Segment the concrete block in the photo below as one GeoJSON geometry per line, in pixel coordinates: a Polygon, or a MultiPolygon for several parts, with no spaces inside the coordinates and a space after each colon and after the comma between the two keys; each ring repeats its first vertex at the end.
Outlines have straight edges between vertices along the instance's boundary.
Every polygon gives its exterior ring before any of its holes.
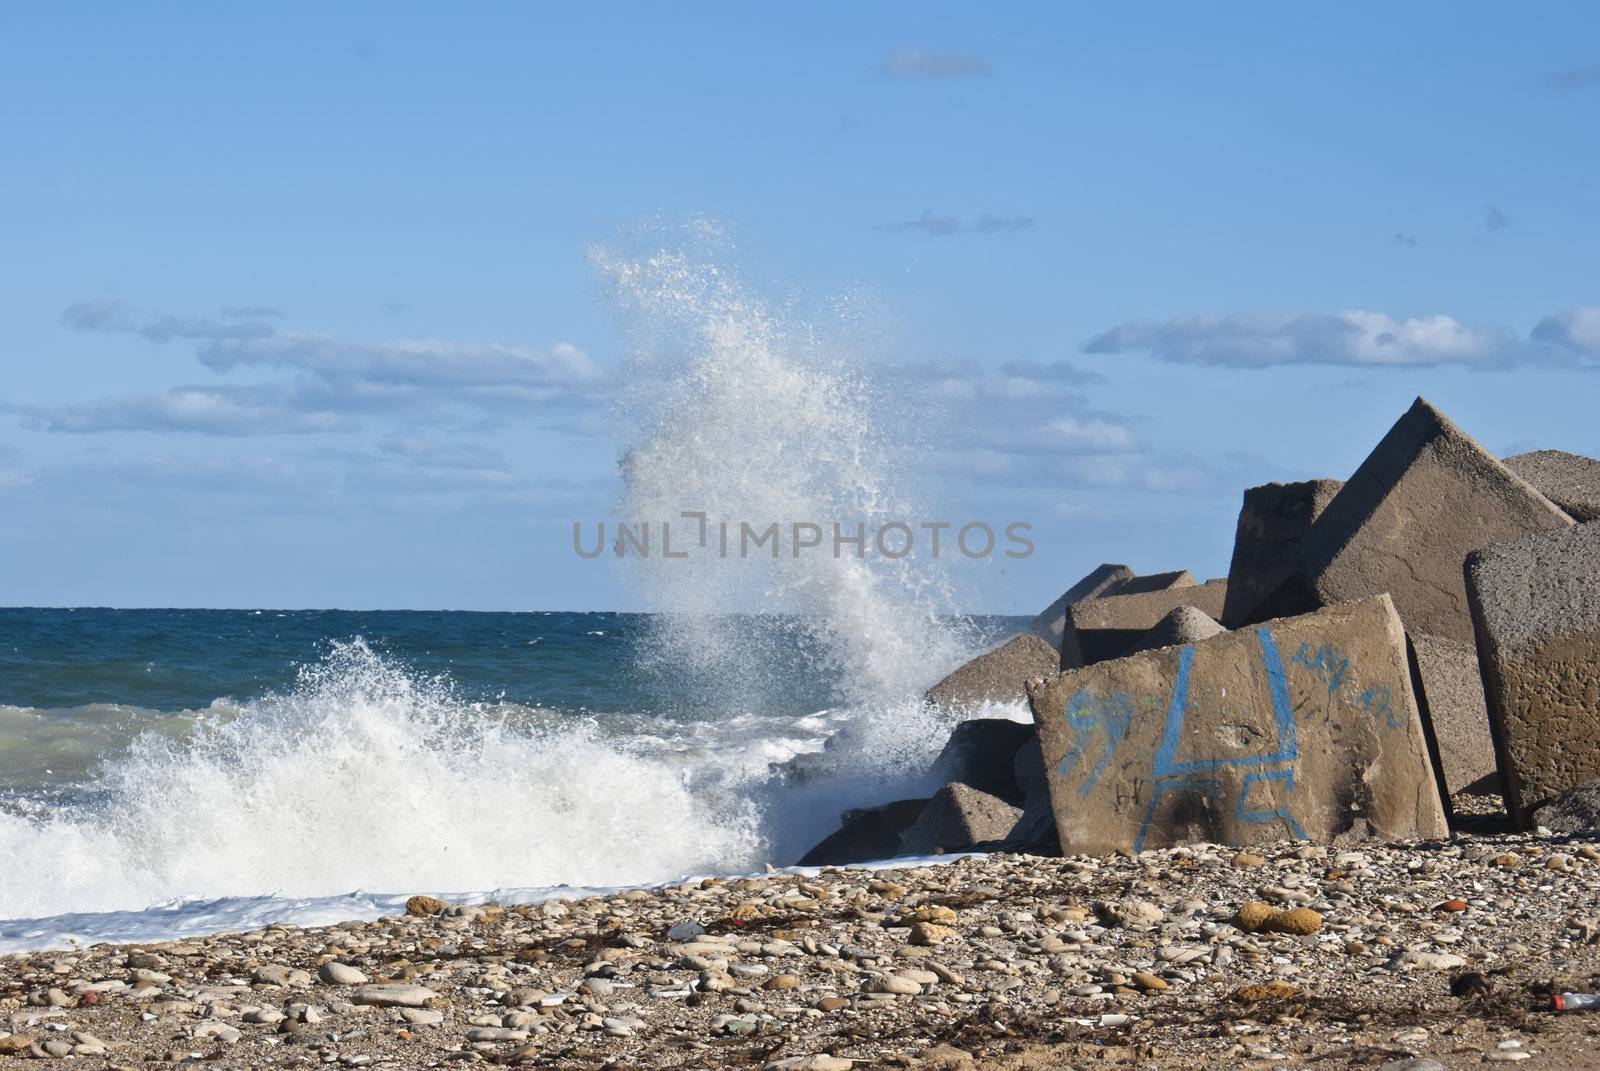
{"type": "Polygon", "coordinates": [[[1078,603],[1067,608],[1060,662],[1063,669],[1080,667],[1123,655],[1176,607],[1193,606],[1214,619],[1221,614],[1226,592],[1226,580],[1212,580],[1204,584],[1168,588],[1134,594],[1119,594],[1078,603]]]}
{"type": "Polygon", "coordinates": [[[1169,613],[1154,627],[1135,643],[1128,653],[1135,653],[1170,646],[1179,646],[1196,642],[1227,631],[1217,622],[1196,607],[1190,606],[1180,606],[1169,613]]]}
{"type": "Polygon", "coordinates": [[[1035,736],[1033,725],[1001,718],[981,718],[965,721],[955,726],[932,768],[943,782],[958,782],[1017,804],[1022,803],[1022,794],[1015,775],[1015,757],[1019,749],[1035,736]]]}
{"type": "Polygon", "coordinates": [[[1283,484],[1271,483],[1244,490],[1228,577],[1228,592],[1220,622],[1232,629],[1256,619],[1253,615],[1274,592],[1298,571],[1303,540],[1313,523],[1342,487],[1342,481],[1327,479],[1283,484]]]}
{"type": "Polygon", "coordinates": [[[1505,459],[1504,464],[1578,522],[1600,521],[1600,460],[1556,450],[1545,450],[1516,455],[1505,459]]]}
{"type": "Polygon", "coordinates": [[[1411,636],[1423,692],[1422,698],[1437,744],[1442,776],[1449,796],[1468,790],[1478,793],[1499,793],[1495,753],[1475,645],[1444,638],[1418,634],[1411,636]]]}
{"type": "Polygon", "coordinates": [[[901,851],[903,855],[927,855],[939,850],[956,851],[971,848],[975,845],[1002,841],[1015,825],[1022,812],[1002,799],[960,783],[946,784],[929,802],[916,822],[903,837],[901,851]]]}
{"type": "Polygon", "coordinates": [[[1080,580],[1035,618],[1032,628],[1033,632],[1048,642],[1054,650],[1059,651],[1066,607],[1071,604],[1108,593],[1111,588],[1136,576],[1128,566],[1121,564],[1103,563],[1080,580]]]}
{"type": "Polygon", "coordinates": [[[1448,833],[1424,730],[1413,696],[1404,632],[1390,598],[1381,595],[1370,599],[1082,668],[1065,671],[1030,686],[1030,700],[1040,739],[1058,835],[1064,854],[1138,850],[1191,841],[1249,844],[1291,838],[1327,841],[1370,837],[1388,840],[1442,837],[1448,833]]]}
{"type": "Polygon", "coordinates": [[[1466,560],[1465,572],[1491,724],[1512,819],[1526,828],[1534,810],[1562,792],[1600,777],[1600,521],[1481,549],[1466,560]]]}
{"type": "Polygon", "coordinates": [[[1468,553],[1488,545],[1572,525],[1570,518],[1420,397],[1392,428],[1318,518],[1304,539],[1304,580],[1315,605],[1328,606],[1388,592],[1408,631],[1472,643],[1473,633],[1461,568],[1468,553]]]}
{"type": "Polygon", "coordinates": [[[950,708],[970,708],[986,703],[1022,702],[1025,698],[1024,684],[1030,678],[1052,672],[1058,667],[1058,653],[1041,638],[1029,632],[1012,637],[998,647],[969,661],[928,690],[925,697],[931,703],[950,708]]]}

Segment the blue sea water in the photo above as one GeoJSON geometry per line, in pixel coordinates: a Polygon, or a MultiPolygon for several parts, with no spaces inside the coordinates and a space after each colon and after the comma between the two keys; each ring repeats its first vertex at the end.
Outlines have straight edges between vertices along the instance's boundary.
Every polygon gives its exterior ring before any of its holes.
{"type": "MultiPolygon", "coordinates": [[[[28,864],[0,869],[0,949],[99,939],[146,939],[281,919],[303,922],[377,913],[395,897],[422,891],[465,898],[566,885],[610,887],[787,864],[836,821],[841,808],[918,792],[950,724],[911,695],[842,695],[837,660],[804,621],[763,615],[724,619],[717,632],[745,649],[733,672],[683,666],[660,640],[671,619],[635,614],[0,608],[0,855],[28,864]],[[787,772],[788,759],[825,748],[831,766],[801,783],[787,772]]],[[[957,623],[973,650],[1026,624],[1024,619],[970,618],[957,623]]],[[[919,665],[926,686],[953,666],[919,665]]]]}

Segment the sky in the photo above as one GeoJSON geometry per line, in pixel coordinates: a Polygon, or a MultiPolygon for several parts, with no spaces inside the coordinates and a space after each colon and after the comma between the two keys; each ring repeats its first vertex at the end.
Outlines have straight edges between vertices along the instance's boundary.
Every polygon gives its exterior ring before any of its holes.
{"type": "Polygon", "coordinates": [[[1583,3],[1013,5],[860,5],[6,5],[0,15],[0,604],[636,610],[640,597],[614,563],[572,554],[571,524],[614,515],[620,451],[634,432],[611,404],[630,341],[587,251],[643,227],[714,218],[735,238],[731,264],[755,291],[821,308],[842,295],[874,312],[863,363],[916,404],[930,433],[900,447],[928,515],[1031,523],[1035,554],[962,570],[958,598],[970,610],[1032,614],[1101,560],[1224,576],[1242,489],[1268,481],[1347,476],[1419,393],[1497,454],[1547,447],[1600,455],[1600,182],[1600,11],[1583,3]]]}

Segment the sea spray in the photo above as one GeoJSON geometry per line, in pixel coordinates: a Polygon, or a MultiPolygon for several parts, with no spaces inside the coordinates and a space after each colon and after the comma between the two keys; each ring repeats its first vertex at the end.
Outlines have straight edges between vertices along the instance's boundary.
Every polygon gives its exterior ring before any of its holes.
{"type": "Polygon", "coordinates": [[[770,555],[728,557],[716,551],[633,559],[630,577],[656,617],[654,652],[659,671],[690,677],[707,706],[728,711],[769,706],[785,675],[772,672],[804,648],[818,653],[849,716],[825,767],[761,787],[774,853],[784,862],[837,822],[840,807],[929,790],[924,773],[949,729],[949,717],[920,703],[920,692],[972,652],[973,638],[951,613],[950,590],[934,560],[863,553],[798,553],[793,521],[831,522],[868,532],[915,514],[897,482],[897,463],[904,460],[890,430],[905,423],[884,414],[893,400],[874,390],[869,366],[816,320],[768,304],[740,283],[728,266],[728,244],[713,224],[690,227],[676,245],[647,242],[639,253],[597,247],[590,258],[611,282],[634,343],[617,408],[616,426],[634,430],[623,452],[621,518],[681,520],[686,537],[692,520],[710,531],[778,523],[777,544],[770,555]],[[732,614],[757,608],[789,615],[760,621],[732,614]],[[795,643],[796,630],[813,642],[795,643]]]}
{"type": "Polygon", "coordinates": [[[603,740],[594,726],[569,719],[554,730],[512,725],[482,705],[459,700],[445,681],[417,677],[357,641],[334,644],[327,658],[303,670],[297,688],[242,704],[232,717],[206,719],[183,741],[147,734],[126,754],[106,762],[93,801],[38,817],[0,813],[0,855],[13,862],[0,870],[0,918],[137,909],[181,898],[325,895],[355,890],[463,892],[509,886],[634,883],[757,865],[761,843],[747,802],[728,797],[699,798],[678,768],[603,740]]]}

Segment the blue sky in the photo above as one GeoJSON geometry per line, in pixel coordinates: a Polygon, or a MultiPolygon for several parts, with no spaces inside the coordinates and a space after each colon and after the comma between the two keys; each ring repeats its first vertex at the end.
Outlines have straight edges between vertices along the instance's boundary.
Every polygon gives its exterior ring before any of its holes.
{"type": "Polygon", "coordinates": [[[619,430],[602,402],[625,344],[585,249],[641,222],[713,216],[737,233],[742,271],[783,293],[867,295],[881,316],[882,361],[945,389],[919,492],[935,514],[1031,521],[1038,553],[963,574],[962,602],[975,609],[1033,613],[1100,560],[1223,574],[1242,487],[1267,480],[1346,475],[1419,392],[1496,452],[1548,447],[1599,454],[1600,250],[1600,39],[1593,5],[1018,5],[914,5],[439,6],[10,5],[0,16],[0,593],[6,604],[630,609],[635,603],[612,567],[570,554],[570,521],[607,515],[615,499],[619,430]]]}

